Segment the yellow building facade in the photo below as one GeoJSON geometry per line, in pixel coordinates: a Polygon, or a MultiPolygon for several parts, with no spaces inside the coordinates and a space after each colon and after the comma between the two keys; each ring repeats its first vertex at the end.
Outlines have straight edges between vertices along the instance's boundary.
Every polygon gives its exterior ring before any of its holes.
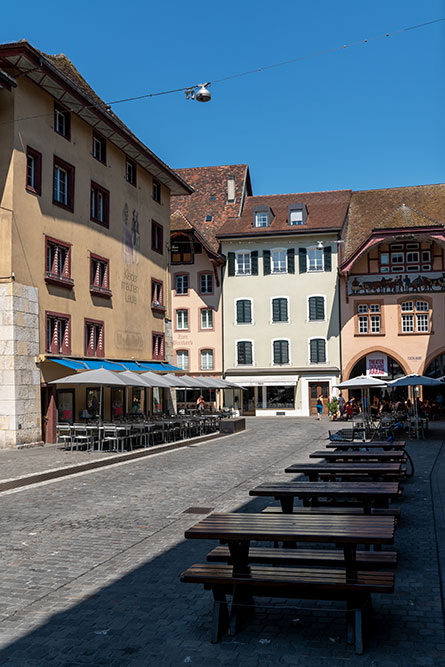
{"type": "MultiPolygon", "coordinates": [[[[46,56],[25,42],[0,45],[0,68],[13,81],[0,87],[0,237],[0,345],[0,448],[54,439],[58,393],[47,382],[92,364],[93,359],[148,361],[155,366],[168,360],[171,353],[170,292],[167,245],[170,234],[170,194],[190,194],[191,188],[133,135],[92,90],[65,56],[46,56]]],[[[70,401],[68,396],[61,397],[67,417],[77,421],[81,407],[86,404],[80,388],[70,401]]]]}

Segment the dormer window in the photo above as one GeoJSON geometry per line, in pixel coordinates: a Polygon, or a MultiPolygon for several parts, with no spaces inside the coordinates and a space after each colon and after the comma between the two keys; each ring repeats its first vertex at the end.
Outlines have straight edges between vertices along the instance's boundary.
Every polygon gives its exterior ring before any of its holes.
{"type": "Polygon", "coordinates": [[[267,212],[259,212],[255,213],[255,227],[265,227],[269,226],[268,221],[268,217],[267,212]]]}
{"type": "Polygon", "coordinates": [[[205,222],[212,222],[213,220],[213,215],[206,215],[205,218],[205,222]]]}
{"type": "Polygon", "coordinates": [[[293,226],[304,225],[306,221],[307,215],[307,210],[305,205],[301,204],[293,204],[288,206],[288,225],[293,226]]]}

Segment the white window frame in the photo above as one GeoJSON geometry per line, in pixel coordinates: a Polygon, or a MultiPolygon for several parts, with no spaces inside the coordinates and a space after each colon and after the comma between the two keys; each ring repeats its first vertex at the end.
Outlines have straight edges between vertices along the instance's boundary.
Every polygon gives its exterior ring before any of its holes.
{"type": "Polygon", "coordinates": [[[200,329],[203,330],[213,330],[214,328],[214,309],[209,307],[203,307],[205,308],[200,308],[200,329]],[[208,325],[208,316],[210,312],[211,324],[209,327],[208,325]],[[205,314],[206,326],[203,326],[204,320],[204,316],[205,314]]]}
{"type": "Polygon", "coordinates": [[[190,357],[189,350],[185,349],[181,349],[177,351],[176,352],[176,362],[179,368],[180,368],[185,371],[188,371],[190,367],[190,357]],[[179,361],[179,354],[184,355],[187,360],[187,364],[185,365],[181,365],[179,361]]]}
{"type": "Polygon", "coordinates": [[[257,228],[268,227],[269,225],[269,221],[268,212],[266,211],[258,211],[256,212],[255,213],[255,227],[257,228]],[[265,217],[265,224],[263,224],[264,220],[265,217]],[[261,221],[261,224],[258,223],[261,221]]]}
{"type": "Polygon", "coordinates": [[[234,322],[235,326],[252,326],[254,323],[254,312],[253,305],[254,301],[253,298],[249,297],[239,297],[234,300],[234,322]],[[250,301],[251,305],[251,322],[247,323],[243,322],[238,322],[237,319],[237,305],[238,301],[250,301]]]}
{"type": "Polygon", "coordinates": [[[244,368],[245,367],[254,367],[255,365],[255,348],[253,339],[238,339],[236,340],[235,341],[235,366],[244,368]],[[249,342],[251,343],[252,353],[252,364],[239,364],[238,362],[238,358],[237,349],[238,343],[243,343],[245,342],[249,342]]]}
{"type": "Polygon", "coordinates": [[[248,276],[252,275],[251,250],[241,250],[241,249],[235,252],[235,275],[238,276],[248,276]],[[241,255],[248,255],[249,257],[249,270],[245,272],[240,272],[239,269],[239,256],[241,255]]]}
{"type": "Polygon", "coordinates": [[[271,365],[275,367],[290,366],[291,364],[291,340],[290,338],[282,337],[278,337],[271,340],[271,365]],[[287,363],[283,364],[278,363],[274,362],[274,342],[276,342],[277,341],[286,341],[288,344],[288,355],[289,359],[287,363]]]}
{"type": "Polygon", "coordinates": [[[189,310],[180,308],[181,309],[176,309],[176,330],[180,331],[189,330],[190,323],[189,320],[189,310]],[[179,326],[180,324],[180,320],[179,316],[181,313],[182,319],[182,323],[183,325],[186,318],[186,322],[187,326],[179,326]],[[185,312],[185,317],[184,315],[185,312]]]}
{"type": "MultiPolygon", "coordinates": [[[[203,370],[214,370],[215,364],[215,358],[214,349],[210,348],[205,348],[200,350],[200,369],[203,370]],[[211,366],[210,367],[207,363],[203,365],[203,352],[210,353],[211,362],[211,366]]],[[[209,355],[207,354],[206,358],[208,359],[209,355]]]]}
{"type": "Polygon", "coordinates": [[[175,294],[181,296],[188,295],[190,288],[190,275],[188,274],[179,274],[175,276],[175,294]],[[177,289],[178,285],[178,280],[181,279],[181,280],[182,285],[180,293],[177,289]],[[184,278],[187,278],[187,291],[184,291],[184,278]]]}
{"type": "Polygon", "coordinates": [[[271,275],[282,275],[288,273],[288,269],[287,248],[275,248],[270,250],[271,275]],[[273,259],[274,253],[284,253],[284,263],[285,267],[283,271],[279,270],[279,271],[274,270],[274,261],[273,259]]]}
{"type": "Polygon", "coordinates": [[[326,295],[322,294],[311,294],[307,296],[307,322],[310,323],[314,323],[325,322],[327,321],[326,312],[327,309],[326,304],[327,302],[326,295]],[[312,297],[319,297],[323,298],[324,302],[324,318],[322,319],[311,320],[310,317],[310,306],[309,302],[310,298],[314,298],[312,297]]]}
{"type": "Polygon", "coordinates": [[[303,210],[301,209],[291,209],[289,216],[289,225],[292,226],[304,225],[304,221],[303,210]],[[302,217],[300,218],[299,218],[295,221],[293,221],[293,215],[295,215],[296,214],[300,214],[298,215],[302,217]]]}
{"type": "Polygon", "coordinates": [[[311,246],[307,248],[307,272],[313,273],[317,273],[324,272],[324,248],[319,248],[316,246],[311,246]],[[321,268],[311,268],[310,253],[312,251],[317,251],[322,254],[321,255],[321,268]]]}
{"type": "Polygon", "coordinates": [[[65,137],[67,134],[67,130],[66,113],[57,108],[55,110],[55,131],[65,137]]]}
{"type": "Polygon", "coordinates": [[[270,324],[276,325],[291,324],[290,307],[290,298],[287,296],[274,295],[274,296],[270,298],[270,324]],[[273,301],[276,299],[287,299],[287,311],[288,319],[285,321],[273,321],[273,301]]]}
{"type": "Polygon", "coordinates": [[[313,336],[308,339],[307,347],[308,353],[308,365],[312,367],[321,367],[325,365],[329,365],[328,356],[328,352],[327,337],[318,335],[320,336],[313,336]],[[317,339],[325,340],[325,348],[326,358],[325,362],[312,362],[310,352],[310,344],[312,340],[319,340],[317,339]]]}
{"type": "Polygon", "coordinates": [[[201,273],[199,277],[199,286],[200,294],[213,294],[213,281],[214,277],[212,273],[211,272],[207,272],[205,273],[201,273]],[[205,290],[202,290],[202,284],[203,278],[205,278],[206,288],[205,290]],[[211,289],[209,291],[208,286],[208,279],[210,278],[211,285],[211,289]]]}
{"type": "Polygon", "coordinates": [[[69,178],[68,171],[56,164],[54,167],[54,200],[66,206],[68,205],[68,184],[69,178]],[[61,190],[60,185],[63,182],[60,178],[60,174],[64,174],[65,178],[64,185],[64,194],[61,190]]]}

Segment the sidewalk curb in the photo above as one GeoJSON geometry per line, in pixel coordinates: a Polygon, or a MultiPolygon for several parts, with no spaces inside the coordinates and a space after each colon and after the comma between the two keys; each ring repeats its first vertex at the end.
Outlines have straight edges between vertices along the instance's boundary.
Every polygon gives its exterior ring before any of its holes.
{"type": "Polygon", "coordinates": [[[227,434],[216,433],[216,434],[207,435],[171,443],[156,445],[149,448],[118,454],[102,459],[97,459],[93,461],[81,463],[43,471],[0,481],[0,493],[14,489],[69,476],[126,462],[140,459],[157,454],[170,451],[204,442],[228,437],[227,434]]]}
{"type": "Polygon", "coordinates": [[[439,578],[441,585],[442,615],[445,631],[445,445],[445,441],[443,441],[430,474],[430,484],[433,508],[434,527],[436,538],[437,555],[439,571],[439,578]]]}

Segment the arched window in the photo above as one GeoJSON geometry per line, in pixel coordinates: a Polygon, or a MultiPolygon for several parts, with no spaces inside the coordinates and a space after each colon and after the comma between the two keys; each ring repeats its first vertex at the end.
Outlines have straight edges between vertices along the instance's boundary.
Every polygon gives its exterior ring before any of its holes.
{"type": "Polygon", "coordinates": [[[429,365],[425,370],[424,375],[435,378],[440,378],[445,376],[445,353],[442,353],[435,358],[429,365]]]}

